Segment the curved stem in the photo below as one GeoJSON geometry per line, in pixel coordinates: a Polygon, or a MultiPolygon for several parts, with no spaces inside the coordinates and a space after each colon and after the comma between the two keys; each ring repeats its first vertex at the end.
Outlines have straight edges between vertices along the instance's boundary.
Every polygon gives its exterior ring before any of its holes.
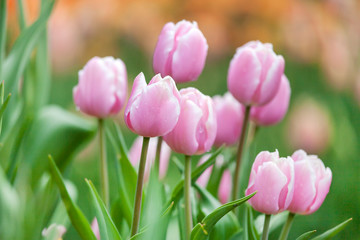
{"type": "Polygon", "coordinates": [[[262,236],[262,240],[267,240],[268,238],[269,233],[269,229],[270,223],[271,215],[266,214],[265,217],[264,223],[262,236]]]}
{"type": "Polygon", "coordinates": [[[108,171],[107,164],[106,149],[106,145],[104,135],[104,122],[103,118],[98,120],[99,130],[99,134],[100,154],[100,170],[101,186],[101,190],[102,198],[107,208],[109,207],[109,192],[108,171]]]}
{"type": "Polygon", "coordinates": [[[238,198],[239,186],[240,169],[242,154],[244,147],[247,134],[247,130],[249,121],[250,113],[250,106],[246,106],[244,118],[242,127],[241,132],[238,149],[236,157],[236,166],[234,175],[234,179],[233,183],[234,183],[232,191],[232,199],[233,201],[237,199],[238,198]]]}
{"type": "Polygon", "coordinates": [[[287,220],[282,230],[280,235],[279,240],[286,240],[288,236],[290,229],[292,225],[293,220],[295,216],[295,214],[290,212],[288,216],[287,220]]]}
{"type": "Polygon", "coordinates": [[[185,216],[186,238],[184,239],[190,239],[190,236],[192,228],[192,223],[191,204],[191,197],[190,193],[191,189],[191,156],[186,155],[185,158],[185,174],[184,187],[185,207],[185,216]]]}
{"type": "Polygon", "coordinates": [[[157,148],[156,147],[155,163],[154,168],[155,166],[155,171],[158,176],[160,176],[160,161],[161,151],[163,139],[160,135],[160,137],[158,137],[157,148]]]}
{"type": "Polygon", "coordinates": [[[143,187],[144,173],[145,172],[146,160],[148,148],[150,138],[148,137],[143,137],[143,142],[138,173],[137,184],[136,188],[135,201],[133,216],[133,220],[131,228],[131,236],[133,236],[137,233],[139,226],[140,219],[141,205],[143,187]]]}

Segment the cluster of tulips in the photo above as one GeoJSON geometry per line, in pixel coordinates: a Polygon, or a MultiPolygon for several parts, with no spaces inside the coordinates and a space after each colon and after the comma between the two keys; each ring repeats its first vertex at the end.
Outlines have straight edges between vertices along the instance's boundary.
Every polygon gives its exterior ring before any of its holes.
{"type": "MultiPolygon", "coordinates": [[[[160,33],[153,57],[153,68],[155,73],[148,85],[143,73],[138,74],[133,83],[131,94],[126,104],[128,87],[126,67],[122,60],[111,57],[100,58],[96,57],[92,58],[79,73],[79,82],[73,91],[74,101],[79,110],[99,119],[101,158],[101,187],[102,197],[107,207],[109,203],[109,191],[103,127],[103,119],[116,114],[126,105],[124,114],[125,123],[130,130],[144,138],[136,139],[130,151],[131,162],[138,167],[138,175],[133,217],[131,229],[131,236],[138,234],[143,184],[153,170],[161,179],[166,174],[171,150],[185,156],[184,173],[184,193],[186,232],[188,238],[193,227],[191,212],[191,156],[204,154],[214,147],[229,146],[239,143],[234,169],[226,169],[219,185],[219,198],[222,203],[239,198],[241,193],[239,185],[240,171],[250,119],[256,127],[276,124],[282,120],[288,109],[291,91],[289,82],[284,73],[285,62],[282,56],[275,53],[271,44],[252,41],[238,48],[229,66],[227,82],[229,92],[212,98],[191,87],[178,90],[177,84],[197,80],[204,67],[208,49],[207,41],[195,22],[182,21],[177,23],[167,23],[160,33]]],[[[261,151],[254,160],[247,189],[245,194],[257,193],[248,201],[255,210],[266,214],[262,239],[267,239],[270,216],[286,210],[290,211],[289,218],[281,234],[281,238],[286,240],[294,214],[311,214],[321,206],[330,188],[332,173],[316,155],[308,155],[302,150],[298,150],[291,157],[280,157],[278,152],[261,151]]],[[[212,166],[199,178],[198,183],[204,187],[207,183],[212,166]]]]}

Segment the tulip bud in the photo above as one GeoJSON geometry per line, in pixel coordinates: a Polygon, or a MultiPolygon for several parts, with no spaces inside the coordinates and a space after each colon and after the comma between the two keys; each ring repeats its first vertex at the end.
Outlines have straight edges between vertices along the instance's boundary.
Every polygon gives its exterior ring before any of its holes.
{"type": "Polygon", "coordinates": [[[180,90],[181,100],[180,99],[181,110],[179,119],[175,127],[171,132],[164,136],[164,141],[175,151],[187,155],[201,154],[210,150],[214,142],[216,135],[216,131],[217,125],[213,107],[212,99],[208,96],[203,95],[200,91],[194,88],[188,88],[180,90]]]}
{"type": "MultiPolygon", "coordinates": [[[[155,161],[157,144],[157,139],[153,138],[151,138],[149,143],[146,161],[145,173],[144,176],[145,180],[147,180],[150,174],[151,166],[154,162],[155,161]]],[[[169,160],[171,154],[171,150],[169,146],[164,142],[163,142],[161,146],[160,161],[160,178],[166,177],[165,176],[167,172],[169,160]]],[[[129,152],[129,158],[133,166],[137,166],[139,163],[141,155],[143,137],[137,137],[134,142],[129,152]]]]}
{"type": "Polygon", "coordinates": [[[231,145],[235,143],[238,140],[241,133],[241,127],[243,123],[244,113],[244,108],[228,91],[223,97],[219,96],[213,96],[214,108],[216,113],[217,123],[217,130],[216,137],[214,145],[220,147],[222,144],[231,145]]]}
{"type": "Polygon", "coordinates": [[[228,202],[229,200],[230,195],[232,187],[232,177],[230,172],[227,168],[226,170],[224,170],[222,177],[220,181],[218,192],[218,197],[221,203],[224,204],[228,202]]]}
{"type": "Polygon", "coordinates": [[[191,22],[183,20],[175,24],[171,22],[167,23],[162,30],[158,39],[153,58],[153,66],[155,73],[160,73],[164,76],[169,75],[178,83],[187,82],[196,80],[201,73],[204,67],[208,48],[207,42],[201,31],[199,30],[196,22],[191,23],[191,22]]]}
{"type": "Polygon", "coordinates": [[[248,187],[246,190],[246,196],[256,191],[258,192],[249,201],[250,205],[257,211],[267,214],[276,214],[287,209],[293,197],[294,189],[294,163],[291,157],[284,158],[280,158],[278,151],[271,153],[267,151],[263,151],[258,154],[253,164],[250,176],[248,187]]]}
{"type": "Polygon", "coordinates": [[[98,56],[91,59],[79,73],[79,81],[78,85],[74,87],[73,92],[74,101],[77,107],[83,112],[89,115],[100,118],[104,118],[110,115],[116,114],[120,111],[124,104],[127,96],[127,75],[125,65],[120,59],[115,59],[112,57],[99,58],[98,56]]]}
{"type": "Polygon", "coordinates": [[[64,234],[66,233],[67,229],[66,230],[65,226],[53,223],[48,228],[44,228],[42,232],[42,236],[45,237],[53,236],[55,240],[56,239],[61,239],[64,234]]]}
{"type": "Polygon", "coordinates": [[[308,155],[302,150],[297,150],[292,156],[294,163],[295,171],[294,194],[293,198],[288,208],[289,211],[294,213],[301,214],[310,214],[316,211],[320,207],[328,193],[331,184],[332,178],[332,173],[330,169],[325,167],[322,161],[315,155],[308,155]]]}
{"type": "Polygon", "coordinates": [[[294,108],[290,111],[289,115],[289,119],[286,132],[288,140],[293,149],[303,149],[307,152],[312,153],[317,153],[326,151],[331,141],[332,135],[332,127],[330,115],[325,107],[320,104],[311,98],[307,97],[308,98],[300,99],[294,104],[294,108]]]}
{"type": "Polygon", "coordinates": [[[257,125],[267,126],[268,125],[273,125],[279,123],[284,117],[288,109],[290,98],[291,91],[289,81],[284,74],[281,79],[280,86],[274,98],[268,103],[262,106],[256,107],[251,108],[250,117],[257,125]]]}
{"type": "Polygon", "coordinates": [[[271,101],[277,92],[280,85],[281,76],[284,74],[284,58],[280,55],[276,55],[271,44],[267,43],[264,44],[259,41],[252,41],[238,48],[230,64],[228,72],[228,88],[232,95],[240,102],[245,105],[263,105],[271,101]]]}
{"type": "Polygon", "coordinates": [[[96,238],[96,239],[100,240],[100,234],[98,222],[96,217],[95,217],[92,222],[91,225],[91,229],[93,232],[96,238]]]}
{"type": "Polygon", "coordinates": [[[143,72],[140,73],[135,79],[130,97],[125,110],[125,122],[129,129],[142,136],[149,137],[163,136],[172,130],[175,126],[178,120],[180,112],[180,96],[173,79],[169,76],[162,78],[159,74],[155,75],[147,86],[143,72]]]}

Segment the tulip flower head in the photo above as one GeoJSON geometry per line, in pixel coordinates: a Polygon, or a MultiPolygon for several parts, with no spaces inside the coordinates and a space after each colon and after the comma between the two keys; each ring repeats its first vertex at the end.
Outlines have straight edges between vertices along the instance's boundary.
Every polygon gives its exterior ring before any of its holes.
{"type": "Polygon", "coordinates": [[[249,201],[250,205],[257,211],[267,214],[276,214],[287,209],[293,197],[294,189],[294,163],[291,157],[284,158],[280,158],[278,151],[271,153],[267,151],[263,151],[258,154],[253,164],[250,176],[248,188],[246,190],[246,196],[256,191],[258,192],[249,201]]]}
{"type": "Polygon", "coordinates": [[[127,95],[127,74],[125,64],[119,59],[115,59],[112,57],[99,58],[98,56],[91,59],[79,73],[79,84],[73,88],[73,94],[74,102],[80,111],[92,116],[99,118],[104,118],[118,113],[122,108],[125,103],[127,95]]]}
{"type": "Polygon", "coordinates": [[[212,101],[210,97],[203,94],[198,90],[194,88],[188,88],[180,90],[181,100],[180,102],[181,108],[179,119],[174,129],[166,135],[164,137],[165,142],[175,151],[187,155],[195,155],[204,153],[210,150],[214,142],[216,135],[217,124],[212,101]]]}
{"type": "Polygon", "coordinates": [[[159,73],[164,76],[169,75],[178,83],[187,82],[196,80],[201,73],[204,67],[208,48],[207,42],[201,31],[200,31],[196,22],[191,22],[183,20],[175,24],[171,22],[167,23],[163,28],[158,39],[153,58],[153,64],[154,72],[159,73]]]}
{"type": "MultiPolygon", "coordinates": [[[[166,177],[165,176],[167,172],[168,166],[168,165],[171,153],[171,150],[169,146],[164,142],[161,144],[160,165],[160,170],[159,168],[160,178],[166,177]]],[[[151,166],[154,162],[155,161],[157,144],[157,139],[153,138],[151,138],[149,144],[146,161],[145,174],[145,180],[147,180],[150,174],[151,166]]],[[[141,137],[137,137],[139,138],[136,138],[129,152],[129,157],[131,162],[133,166],[137,166],[139,163],[141,154],[143,138],[141,137]]]]}
{"type": "Polygon", "coordinates": [[[228,72],[228,88],[232,95],[240,102],[245,105],[263,105],[271,101],[274,97],[280,85],[281,76],[284,74],[284,58],[280,55],[276,55],[271,44],[267,43],[264,44],[259,41],[252,41],[238,48],[232,60],[231,60],[228,72]]]}
{"type": "Polygon", "coordinates": [[[280,86],[274,98],[268,103],[262,106],[255,107],[251,108],[250,117],[257,125],[265,126],[272,125],[279,123],[284,117],[288,109],[290,98],[291,91],[289,81],[284,74],[281,79],[280,86]]]}
{"type": "Polygon", "coordinates": [[[150,137],[163,136],[172,130],[175,126],[179,118],[180,112],[180,95],[176,87],[174,80],[169,76],[162,78],[160,74],[155,75],[147,86],[143,72],[141,73],[135,78],[131,95],[125,110],[125,122],[129,129],[141,136],[150,137]]]}
{"type": "Polygon", "coordinates": [[[294,213],[301,214],[310,214],[316,211],[322,204],[329,191],[332,179],[332,173],[330,169],[325,167],[323,163],[317,156],[313,155],[308,155],[302,150],[297,150],[292,156],[294,163],[295,171],[294,194],[293,198],[288,208],[289,211],[294,213]]]}
{"type": "Polygon", "coordinates": [[[243,123],[244,113],[244,109],[243,105],[238,102],[228,91],[224,96],[213,96],[214,108],[216,113],[217,123],[217,132],[215,141],[214,145],[219,147],[223,144],[229,145],[233,145],[238,140],[241,133],[241,127],[243,123]]]}

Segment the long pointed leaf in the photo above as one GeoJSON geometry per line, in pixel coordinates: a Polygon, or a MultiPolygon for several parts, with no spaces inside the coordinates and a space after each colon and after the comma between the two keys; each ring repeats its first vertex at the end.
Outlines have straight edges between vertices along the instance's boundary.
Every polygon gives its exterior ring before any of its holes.
{"type": "Polygon", "coordinates": [[[306,240],[310,239],[313,234],[316,233],[316,230],[311,230],[313,231],[309,231],[299,236],[296,240],[306,240]]]}
{"type": "Polygon", "coordinates": [[[66,188],[60,172],[51,156],[49,154],[49,158],[50,172],[53,179],[57,185],[59,189],[62,200],[65,206],[69,217],[73,225],[83,240],[97,240],[93,232],[89,223],[82,212],[79,208],[73,201],[70,196],[66,188]]]}
{"type": "Polygon", "coordinates": [[[101,239],[108,240],[121,240],[121,237],[118,231],[105,206],[97,192],[92,182],[86,179],[86,182],[88,186],[91,193],[92,206],[95,210],[100,232],[100,235],[101,239]]]}
{"type": "Polygon", "coordinates": [[[249,195],[237,200],[228,203],[214,210],[213,212],[208,215],[199,223],[194,227],[191,233],[191,239],[194,240],[206,240],[214,226],[221,218],[234,209],[244,203],[257,193],[253,193],[249,195]]]}
{"type": "Polygon", "coordinates": [[[330,239],[340,232],[348,225],[351,220],[352,222],[352,218],[349,219],[341,223],[333,228],[332,228],[320,235],[312,239],[314,240],[321,240],[330,239]]]}

